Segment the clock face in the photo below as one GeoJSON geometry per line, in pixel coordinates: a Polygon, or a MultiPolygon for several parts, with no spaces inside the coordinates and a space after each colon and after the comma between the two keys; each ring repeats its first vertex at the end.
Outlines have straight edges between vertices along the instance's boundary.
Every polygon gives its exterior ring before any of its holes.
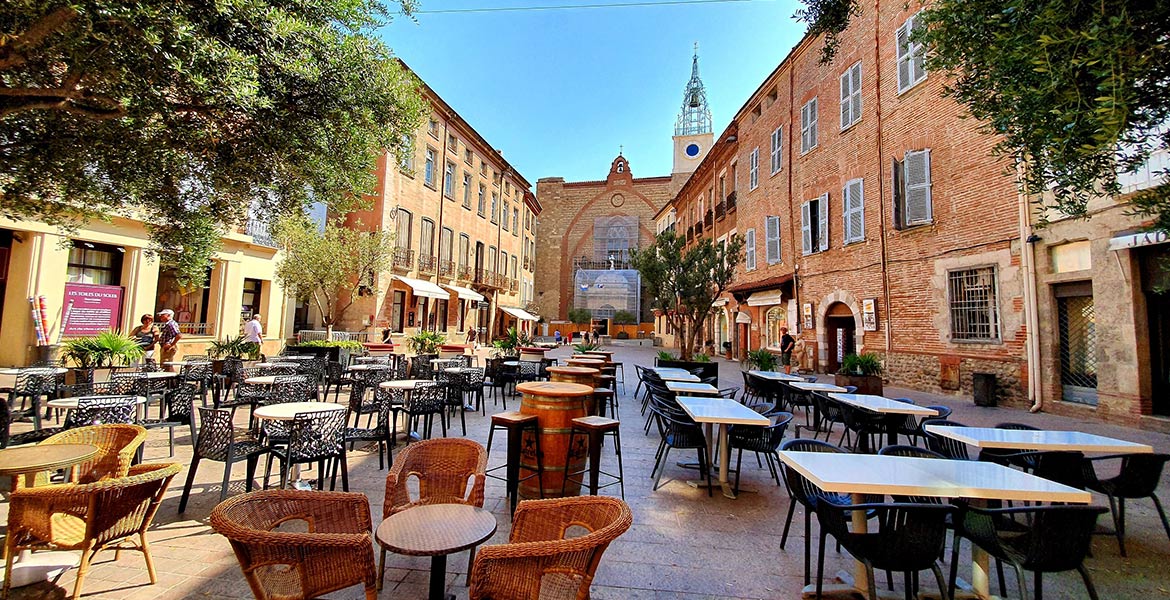
{"type": "Polygon", "coordinates": [[[620,194],[616,194],[611,197],[611,202],[612,206],[617,207],[621,207],[624,203],[624,197],[620,194]]]}
{"type": "Polygon", "coordinates": [[[692,143],[687,145],[685,149],[685,153],[690,157],[696,157],[700,151],[700,147],[696,143],[692,143]]]}

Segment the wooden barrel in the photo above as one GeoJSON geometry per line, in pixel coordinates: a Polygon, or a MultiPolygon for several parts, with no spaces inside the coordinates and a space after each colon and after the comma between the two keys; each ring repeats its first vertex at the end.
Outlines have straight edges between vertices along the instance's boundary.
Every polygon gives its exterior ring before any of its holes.
{"type": "Polygon", "coordinates": [[[566,364],[570,366],[575,366],[595,368],[599,368],[605,364],[605,361],[597,358],[570,358],[566,360],[566,364]]]}
{"type": "MultiPolygon", "coordinates": [[[[596,378],[601,374],[598,369],[587,367],[559,366],[547,367],[551,382],[559,382],[572,383],[589,386],[591,388],[599,387],[596,378]]],[[[591,395],[586,401],[586,404],[589,414],[593,414],[595,410],[595,404],[591,395]]]]}
{"type": "Polygon", "coordinates": [[[464,346],[448,345],[444,345],[439,348],[438,358],[445,359],[461,357],[465,352],[466,348],[464,346]]]}
{"type": "Polygon", "coordinates": [[[528,347],[524,347],[519,349],[519,360],[524,361],[542,361],[545,356],[545,348],[528,347]]]}
{"type": "MultiPolygon", "coordinates": [[[[570,458],[568,442],[572,419],[588,415],[585,399],[592,398],[593,386],[562,382],[528,382],[517,385],[517,391],[523,394],[520,410],[521,414],[534,414],[538,416],[539,442],[542,453],[543,477],[527,479],[520,484],[520,495],[525,498],[540,498],[538,480],[546,498],[579,495],[580,484],[570,483],[565,487],[565,474],[569,471],[579,471],[583,469],[586,461],[587,450],[576,453],[570,458]]],[[[524,453],[522,457],[520,476],[521,480],[535,472],[535,457],[524,453]]],[[[525,431],[522,448],[532,448],[531,431],[525,431]]]]}

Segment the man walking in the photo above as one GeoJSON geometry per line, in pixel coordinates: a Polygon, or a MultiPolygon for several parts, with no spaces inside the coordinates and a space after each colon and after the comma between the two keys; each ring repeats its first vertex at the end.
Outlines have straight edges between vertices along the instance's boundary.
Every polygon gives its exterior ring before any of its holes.
{"type": "Polygon", "coordinates": [[[174,321],[174,311],[170,309],[164,309],[158,313],[160,326],[158,339],[161,352],[161,362],[165,364],[166,371],[174,372],[173,366],[164,363],[173,362],[177,351],[177,343],[181,340],[182,336],[177,322],[174,321]]]}
{"type": "Polygon", "coordinates": [[[792,358],[793,350],[796,342],[795,338],[788,333],[788,328],[782,326],[780,330],[782,334],[780,346],[781,348],[781,362],[784,367],[786,375],[791,372],[792,358]]]}
{"type": "Polygon", "coordinates": [[[257,345],[257,350],[262,341],[263,331],[261,321],[262,318],[260,314],[255,314],[244,326],[244,336],[246,341],[257,345]]]}

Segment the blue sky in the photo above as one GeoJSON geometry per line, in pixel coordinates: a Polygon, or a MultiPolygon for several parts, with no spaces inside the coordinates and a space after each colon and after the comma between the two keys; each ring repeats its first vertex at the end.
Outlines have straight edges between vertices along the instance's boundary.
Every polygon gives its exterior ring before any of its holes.
{"type": "Polygon", "coordinates": [[[799,40],[805,27],[791,18],[799,5],[798,0],[758,0],[704,4],[488,13],[426,14],[427,10],[495,7],[611,4],[619,0],[423,0],[415,22],[399,17],[379,32],[392,49],[517,168],[534,186],[539,177],[564,176],[568,181],[602,179],[621,145],[636,177],[668,175],[671,169],[673,128],[690,72],[693,42],[700,42],[700,67],[717,135],[760,82],[799,40]]]}

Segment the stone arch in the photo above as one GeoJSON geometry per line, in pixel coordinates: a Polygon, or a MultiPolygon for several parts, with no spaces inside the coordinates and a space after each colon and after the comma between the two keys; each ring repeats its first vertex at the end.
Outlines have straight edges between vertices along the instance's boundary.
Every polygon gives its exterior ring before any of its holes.
{"type": "MultiPolygon", "coordinates": [[[[822,298],[816,309],[817,313],[816,319],[818,366],[828,365],[828,346],[826,317],[829,309],[833,304],[841,303],[848,307],[854,317],[855,330],[860,338],[860,333],[863,332],[862,314],[859,301],[851,292],[844,290],[836,290],[822,298]]],[[[862,351],[862,344],[856,344],[858,354],[862,351]]]]}

